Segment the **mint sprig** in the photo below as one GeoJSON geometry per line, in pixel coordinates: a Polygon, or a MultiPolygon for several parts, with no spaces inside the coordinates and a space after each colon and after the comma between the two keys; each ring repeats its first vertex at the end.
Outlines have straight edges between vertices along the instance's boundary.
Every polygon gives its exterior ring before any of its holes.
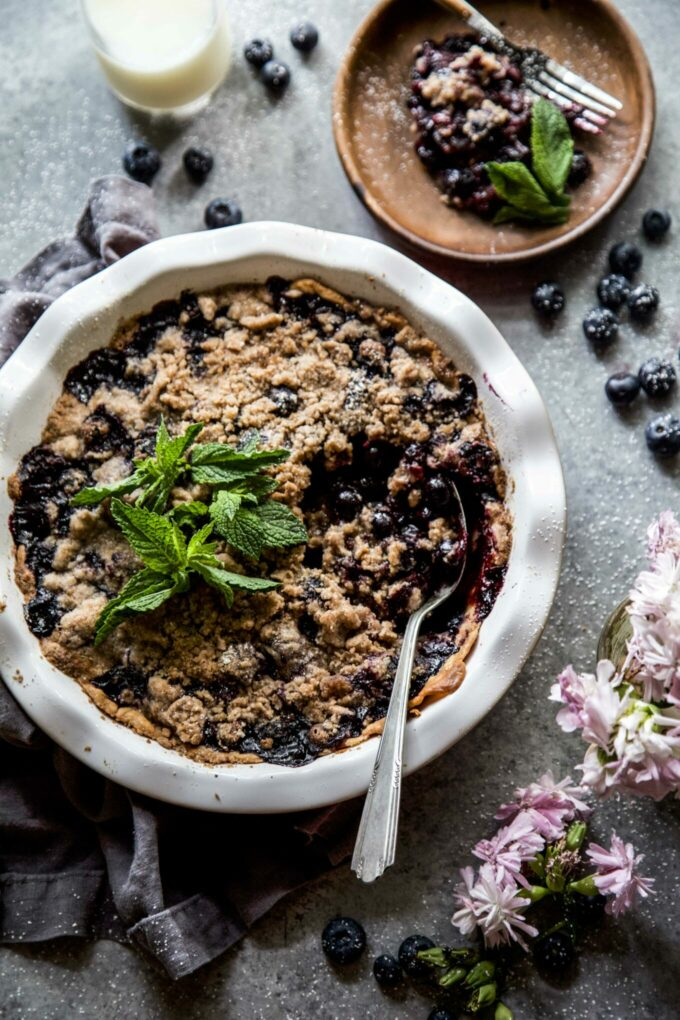
{"type": "Polygon", "coordinates": [[[285,548],[308,541],[304,525],[287,505],[270,498],[279,485],[274,478],[261,472],[288,459],[290,451],[261,449],[259,435],[252,432],[238,450],[228,444],[208,443],[193,446],[204,425],[192,423],[183,434],[172,438],[161,418],[156,440],[154,456],[137,460],[132,475],[115,483],[85,488],[72,499],[75,506],[93,506],[111,497],[110,515],[145,565],[104,608],[95,628],[95,645],[99,644],[128,616],[153,610],[174,595],[188,590],[195,575],[222,593],[228,606],[232,606],[234,589],[250,592],[267,591],[278,586],[276,581],[227,571],[217,555],[218,542],[210,540],[215,534],[235,550],[256,561],[264,549],[285,548]],[[167,508],[172,491],[182,481],[210,486],[210,502],[188,500],[167,508]],[[125,502],[120,496],[134,496],[134,503],[125,502]]]}
{"type": "Polygon", "coordinates": [[[266,578],[248,577],[226,570],[216,554],[217,543],[210,541],[213,524],[209,523],[196,532],[187,540],[179,525],[169,518],[143,508],[129,505],[115,498],[111,505],[112,516],[145,566],[128,581],[117,597],[107,603],[96,624],[94,645],[98,645],[125,619],[132,615],[148,612],[157,608],[175,594],[189,590],[193,574],[198,576],[222,593],[229,608],[233,603],[233,589],[238,588],[251,592],[263,592],[278,587],[278,582],[266,578]]]}
{"type": "Polygon", "coordinates": [[[565,190],[569,172],[572,164],[574,144],[567,120],[557,106],[545,98],[537,98],[533,105],[531,125],[531,170],[522,162],[490,162],[485,165],[492,184],[505,203],[498,212],[493,221],[495,225],[514,220],[523,222],[556,225],[565,223],[569,216],[571,201],[565,190]]]}

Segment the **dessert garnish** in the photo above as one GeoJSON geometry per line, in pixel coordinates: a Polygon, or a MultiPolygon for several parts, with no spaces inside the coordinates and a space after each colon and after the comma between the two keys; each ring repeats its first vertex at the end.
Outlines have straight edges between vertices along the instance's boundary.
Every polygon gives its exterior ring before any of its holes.
{"type": "Polygon", "coordinates": [[[568,218],[571,200],[565,190],[572,163],[574,145],[568,123],[563,113],[550,101],[538,97],[533,104],[530,135],[531,170],[522,161],[492,162],[486,163],[486,171],[496,191],[505,202],[495,215],[492,222],[499,224],[512,220],[549,224],[563,224],[568,218]]]}
{"type": "Polygon", "coordinates": [[[572,126],[578,126],[580,107],[567,110],[566,115],[548,99],[534,97],[525,85],[522,61],[494,48],[492,41],[467,34],[457,34],[438,42],[426,41],[416,49],[409,104],[414,120],[416,153],[435,180],[447,204],[500,223],[512,220],[529,223],[562,224],[568,219],[570,200],[564,189],[579,187],[590,175],[592,167],[587,154],[573,148],[572,126]]]}
{"type": "Polygon", "coordinates": [[[233,588],[248,591],[267,591],[278,587],[278,582],[258,577],[251,577],[227,570],[216,554],[218,543],[210,540],[214,531],[241,553],[257,561],[263,548],[282,548],[306,542],[307,530],[295,514],[284,504],[270,498],[279,484],[261,471],[289,458],[289,450],[260,450],[258,433],[252,433],[240,449],[221,443],[201,443],[185,456],[204,426],[201,422],[190,425],[182,435],[171,438],[161,417],[155,445],[155,455],[135,461],[135,472],[117,482],[83,489],[71,500],[75,506],[93,506],[112,496],[109,512],[144,565],[124,586],[120,593],[106,604],[96,624],[94,644],[99,645],[128,616],[155,610],[172,596],[188,591],[194,574],[222,593],[229,607],[233,602],[233,588]],[[183,479],[209,488],[213,498],[209,504],[198,500],[179,501],[166,510],[173,488],[183,479]],[[122,501],[119,497],[138,493],[133,506],[122,501]]]}

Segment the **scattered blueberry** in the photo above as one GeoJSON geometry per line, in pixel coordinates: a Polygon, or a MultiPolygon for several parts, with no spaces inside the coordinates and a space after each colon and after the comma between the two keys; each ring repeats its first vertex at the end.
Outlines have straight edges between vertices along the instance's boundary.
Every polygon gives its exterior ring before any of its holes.
{"type": "Polygon", "coordinates": [[[577,187],[590,177],[592,170],[592,164],[590,158],[581,150],[575,150],[573,155],[572,162],[568,177],[568,184],[572,187],[577,187]]]}
{"type": "Polygon", "coordinates": [[[402,982],[404,977],[403,972],[396,958],[389,954],[383,954],[375,959],[373,966],[373,973],[376,980],[381,987],[386,988],[395,988],[402,982]]]}
{"type": "Polygon", "coordinates": [[[643,363],[639,370],[638,376],[641,385],[649,397],[662,397],[668,395],[676,383],[676,373],[672,364],[662,361],[656,357],[652,357],[643,363]]]}
{"type": "Polygon", "coordinates": [[[319,40],[319,34],[317,29],[311,22],[305,22],[296,26],[291,30],[290,37],[290,41],[295,48],[303,52],[308,53],[312,51],[317,45],[319,40]]]}
{"type": "Polygon", "coordinates": [[[544,316],[549,317],[555,316],[563,310],[565,303],[565,297],[563,292],[559,285],[553,282],[545,281],[536,286],[532,292],[531,301],[534,308],[538,313],[544,316]]]}
{"type": "Polygon", "coordinates": [[[242,222],[242,212],[240,208],[233,200],[221,198],[216,198],[206,206],[204,214],[204,221],[206,226],[210,229],[215,229],[238,224],[242,222]]]}
{"type": "Polygon", "coordinates": [[[287,65],[282,62],[275,60],[270,60],[261,68],[261,77],[263,82],[273,91],[281,92],[288,86],[290,79],[290,71],[287,65]]]}
{"type": "Polygon", "coordinates": [[[631,279],[642,265],[642,254],[637,246],[629,242],[620,242],[613,246],[609,253],[609,263],[611,268],[614,273],[621,274],[631,279]]]}
{"type": "Polygon", "coordinates": [[[353,519],[361,509],[362,501],[358,491],[354,487],[347,486],[338,491],[336,497],[335,504],[338,514],[342,520],[348,521],[353,519]]]}
{"type": "Polygon", "coordinates": [[[597,286],[597,295],[601,305],[615,311],[619,309],[627,300],[631,290],[631,285],[629,280],[623,275],[614,273],[602,277],[597,286]]]}
{"type": "Polygon", "coordinates": [[[576,894],[571,904],[571,912],[576,921],[583,925],[594,925],[603,919],[606,903],[606,899],[602,894],[588,895],[584,895],[576,894]]]}
{"type": "Polygon", "coordinates": [[[640,382],[638,376],[625,372],[620,372],[611,376],[607,381],[605,385],[605,393],[611,403],[618,405],[626,405],[634,401],[640,390],[640,382]]]}
{"type": "Polygon", "coordinates": [[[161,160],[158,151],[151,145],[141,142],[133,142],[127,148],[123,157],[123,166],[127,174],[133,179],[149,185],[161,167],[161,160]]]}
{"type": "Polygon", "coordinates": [[[643,231],[646,238],[651,241],[659,241],[664,237],[670,228],[671,224],[671,215],[665,210],[650,209],[644,215],[642,223],[643,231]]]}
{"type": "Polygon", "coordinates": [[[212,154],[207,149],[196,147],[190,147],[183,153],[183,163],[188,176],[196,183],[202,183],[206,178],[212,169],[214,162],[212,154]]]}
{"type": "Polygon", "coordinates": [[[416,934],[406,938],[402,943],[399,949],[398,956],[399,962],[406,973],[411,977],[417,978],[425,976],[429,971],[428,965],[418,959],[418,953],[424,950],[434,948],[435,944],[431,939],[422,935],[416,934]]]}
{"type": "Polygon", "coordinates": [[[609,308],[593,308],[586,316],[583,321],[583,331],[588,340],[597,348],[603,348],[612,343],[618,334],[619,321],[616,315],[609,308]]]}
{"type": "Polygon", "coordinates": [[[449,1010],[441,1008],[434,1008],[428,1016],[428,1020],[456,1020],[456,1016],[449,1010]]]}
{"type": "Polygon", "coordinates": [[[534,960],[541,969],[550,974],[556,976],[563,975],[572,965],[574,958],[574,945],[572,939],[562,931],[557,931],[540,940],[534,945],[533,952],[534,960]]]}
{"type": "Polygon", "coordinates": [[[355,961],[360,957],[366,947],[366,935],[362,926],[356,921],[350,918],[337,917],[328,922],[322,933],[322,948],[326,956],[334,963],[344,965],[355,961]]]}
{"type": "Polygon", "coordinates": [[[262,67],[273,58],[273,46],[268,40],[260,39],[255,39],[248,42],[244,49],[244,54],[245,58],[249,63],[258,68],[262,67]]]}
{"type": "Polygon", "coordinates": [[[648,395],[654,397],[667,395],[675,385],[676,379],[676,372],[671,362],[662,360],[656,357],[648,358],[640,368],[639,373],[641,383],[648,395]]]}
{"type": "Polygon", "coordinates": [[[640,284],[633,289],[630,293],[627,300],[630,315],[632,319],[643,322],[648,321],[653,315],[658,308],[659,300],[659,292],[655,287],[645,284],[640,284]]]}
{"type": "Polygon", "coordinates": [[[669,413],[658,416],[651,420],[646,427],[646,440],[648,448],[659,457],[665,458],[674,456],[680,452],[680,419],[669,413]]]}

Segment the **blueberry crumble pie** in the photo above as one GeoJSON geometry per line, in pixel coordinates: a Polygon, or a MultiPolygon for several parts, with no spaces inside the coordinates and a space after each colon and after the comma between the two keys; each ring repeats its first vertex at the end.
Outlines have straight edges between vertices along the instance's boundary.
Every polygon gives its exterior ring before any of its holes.
{"type": "MultiPolygon", "coordinates": [[[[511,545],[511,520],[505,503],[506,477],[477,398],[475,383],[397,312],[340,295],[314,279],[271,279],[264,285],[239,285],[204,294],[187,292],[122,325],[108,347],[94,351],[69,371],[38,445],[27,453],[10,482],[17,579],[26,599],[25,618],[50,662],[77,681],[102,711],[141,734],[205,763],[266,761],[296,766],[381,731],[406,618],[455,568],[463,547],[449,482],[455,481],[464,502],[470,538],[466,575],[456,595],[430,619],[420,641],[412,688],[412,710],[457,688],[464,679],[466,659],[502,585],[511,545]],[[199,577],[153,611],[127,618],[95,645],[95,627],[102,610],[140,568],[140,560],[115,525],[116,500],[105,499],[93,506],[73,505],[83,487],[115,485],[151,454],[160,419],[169,436],[180,436],[197,421],[204,424],[196,445],[227,443],[242,450],[255,429],[264,449],[282,448],[290,455],[263,468],[272,494],[305,524],[307,541],[288,548],[264,549],[256,562],[218,541],[218,564],[233,575],[263,574],[279,583],[276,590],[236,592],[231,605],[199,577]]],[[[190,477],[169,494],[173,506],[207,499],[205,486],[190,477]]]]}
{"type": "MultiPolygon", "coordinates": [[[[411,75],[411,93],[408,103],[413,119],[416,153],[434,179],[445,203],[458,209],[471,211],[484,218],[493,218],[502,207],[502,200],[486,169],[487,163],[531,163],[531,122],[535,96],[524,88],[520,51],[505,54],[489,40],[470,33],[451,34],[440,42],[428,40],[416,48],[411,75]]],[[[566,182],[572,188],[577,187],[590,176],[592,166],[587,155],[578,149],[573,152],[566,182]]],[[[583,109],[575,105],[564,113],[571,130],[583,109]]]]}

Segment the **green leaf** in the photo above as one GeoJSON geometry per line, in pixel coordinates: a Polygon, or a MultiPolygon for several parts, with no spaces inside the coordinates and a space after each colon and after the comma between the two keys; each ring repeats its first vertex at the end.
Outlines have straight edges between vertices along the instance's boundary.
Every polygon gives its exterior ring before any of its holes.
{"type": "Polygon", "coordinates": [[[289,507],[282,503],[271,500],[257,507],[255,512],[261,524],[263,545],[269,547],[285,547],[304,543],[309,539],[306,529],[300,520],[289,507]]]}
{"type": "Polygon", "coordinates": [[[554,216],[558,207],[551,202],[539,183],[524,164],[520,162],[509,162],[505,163],[489,162],[485,167],[495,189],[502,198],[516,209],[540,219],[554,216]]]}
{"type": "Polygon", "coordinates": [[[231,519],[224,515],[215,520],[215,526],[217,531],[227,542],[240,552],[256,560],[259,558],[264,544],[262,530],[262,525],[255,510],[240,507],[231,519]]]}
{"type": "Polygon", "coordinates": [[[190,502],[180,503],[169,510],[166,516],[179,525],[180,527],[194,525],[197,520],[207,515],[209,509],[207,504],[199,501],[192,501],[190,502]]]}
{"type": "Polygon", "coordinates": [[[531,124],[531,151],[533,172],[548,195],[554,200],[563,195],[572,164],[574,145],[569,125],[563,113],[553,102],[543,98],[537,98],[533,105],[531,124]]]}
{"type": "Polygon", "coordinates": [[[569,207],[555,208],[553,215],[546,214],[540,215],[523,212],[510,205],[506,205],[501,207],[494,217],[493,224],[498,225],[512,221],[525,222],[534,224],[539,223],[547,225],[558,225],[566,222],[569,215],[569,207]]]}
{"type": "Polygon", "coordinates": [[[94,646],[100,645],[118,625],[131,615],[148,612],[157,608],[182,588],[182,582],[147,568],[132,576],[117,596],[109,601],[98,618],[95,629],[94,646]]]}
{"type": "Polygon", "coordinates": [[[183,534],[177,525],[170,520],[144,508],[130,506],[115,498],[110,505],[112,515],[135,551],[148,567],[162,573],[169,574],[185,566],[187,554],[186,544],[183,534]]]}
{"type": "Polygon", "coordinates": [[[209,508],[210,515],[220,530],[220,526],[224,521],[227,525],[233,520],[241,505],[242,498],[240,494],[232,492],[228,490],[223,490],[216,493],[209,508]]]}
{"type": "MultiPolygon", "coordinates": [[[[205,465],[196,466],[192,464],[190,469],[192,480],[198,484],[221,485],[227,485],[241,482],[244,478],[244,472],[237,469],[236,470],[216,465],[205,465]]],[[[258,469],[253,467],[253,474],[248,477],[252,477],[258,469]]]]}
{"type": "Polygon", "coordinates": [[[241,471],[254,471],[260,468],[281,463],[290,457],[290,451],[285,449],[261,450],[246,448],[238,451],[233,447],[226,444],[206,443],[198,445],[191,453],[191,466],[218,465],[241,471]]]}
{"type": "Polygon", "coordinates": [[[186,558],[188,567],[191,567],[193,561],[197,560],[200,556],[206,554],[213,555],[216,547],[216,543],[207,541],[213,531],[214,523],[210,522],[191,536],[188,544],[186,558]]]}
{"type": "Polygon", "coordinates": [[[221,570],[221,574],[231,586],[249,592],[259,592],[272,590],[279,587],[280,583],[274,580],[268,578],[254,577],[243,575],[225,570],[221,570]]]}
{"type": "Polygon", "coordinates": [[[195,423],[188,426],[184,433],[171,439],[162,416],[161,418],[156,441],[155,451],[157,464],[164,473],[169,473],[175,470],[187,449],[191,446],[204,427],[203,423],[195,423]]]}
{"type": "Polygon", "coordinates": [[[71,500],[72,506],[90,506],[98,504],[108,497],[115,495],[121,495],[133,492],[142,483],[144,476],[143,472],[137,471],[130,476],[115,482],[81,489],[71,500]]]}
{"type": "Polygon", "coordinates": [[[194,566],[196,571],[208,584],[217,589],[222,593],[229,608],[233,605],[234,597],[232,587],[229,583],[222,570],[210,564],[204,564],[198,563],[194,566]]]}

